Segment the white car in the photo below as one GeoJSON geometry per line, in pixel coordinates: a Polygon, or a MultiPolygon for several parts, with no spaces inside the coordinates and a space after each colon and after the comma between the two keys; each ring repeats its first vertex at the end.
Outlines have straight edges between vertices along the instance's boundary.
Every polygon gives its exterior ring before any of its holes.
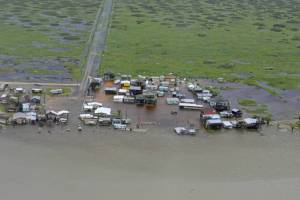
{"type": "Polygon", "coordinates": [[[125,124],[113,124],[113,127],[116,129],[126,129],[127,127],[127,125],[125,124]]]}
{"type": "Polygon", "coordinates": [[[221,122],[223,123],[223,128],[228,129],[232,129],[233,128],[233,124],[229,121],[225,121],[221,122]]]}
{"type": "Polygon", "coordinates": [[[65,124],[69,121],[65,118],[60,118],[59,121],[61,123],[65,124]]]}
{"type": "Polygon", "coordinates": [[[183,135],[187,133],[187,129],[183,127],[178,127],[174,128],[175,133],[179,135],[183,135]]]}
{"type": "Polygon", "coordinates": [[[196,129],[193,128],[187,129],[184,127],[177,127],[175,128],[174,129],[175,133],[179,135],[196,135],[196,129]]]}
{"type": "Polygon", "coordinates": [[[222,111],[221,113],[220,111],[220,116],[224,118],[229,118],[233,117],[233,114],[230,112],[226,111],[222,111]]]}
{"type": "Polygon", "coordinates": [[[188,84],[188,89],[189,91],[193,91],[195,87],[195,85],[193,84],[188,84]]]}

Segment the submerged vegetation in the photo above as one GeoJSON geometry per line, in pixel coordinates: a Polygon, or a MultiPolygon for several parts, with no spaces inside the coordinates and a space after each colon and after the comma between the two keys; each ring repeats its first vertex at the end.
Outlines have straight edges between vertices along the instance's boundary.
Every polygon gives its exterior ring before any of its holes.
{"type": "Polygon", "coordinates": [[[242,106],[256,106],[257,104],[257,102],[255,100],[251,99],[241,99],[237,102],[242,106]]]}
{"type": "Polygon", "coordinates": [[[108,48],[104,55],[104,62],[101,68],[101,72],[109,71],[134,74],[156,75],[173,72],[180,76],[197,77],[223,77],[228,80],[255,84],[275,95],[277,91],[256,83],[256,81],[262,82],[271,87],[281,89],[297,88],[300,80],[300,0],[265,0],[261,1],[215,0],[185,0],[181,1],[175,0],[167,1],[147,0],[116,0],[114,6],[114,13],[111,23],[111,29],[108,41],[108,48]]]}
{"type": "Polygon", "coordinates": [[[86,52],[85,48],[88,40],[93,23],[95,19],[96,13],[101,4],[101,0],[87,0],[83,1],[79,0],[54,0],[50,1],[46,0],[12,0],[8,1],[4,0],[0,0],[1,7],[0,10],[0,24],[1,28],[0,37],[0,65],[1,69],[9,68],[14,70],[19,73],[21,69],[23,73],[27,73],[23,76],[54,74],[58,72],[63,72],[64,76],[61,78],[71,78],[80,79],[80,71],[81,63],[86,52]]]}
{"type": "Polygon", "coordinates": [[[267,105],[263,104],[259,104],[253,99],[239,99],[238,101],[239,105],[243,106],[245,111],[250,114],[266,118],[266,119],[270,119],[272,118],[272,114],[270,113],[267,105]]]}

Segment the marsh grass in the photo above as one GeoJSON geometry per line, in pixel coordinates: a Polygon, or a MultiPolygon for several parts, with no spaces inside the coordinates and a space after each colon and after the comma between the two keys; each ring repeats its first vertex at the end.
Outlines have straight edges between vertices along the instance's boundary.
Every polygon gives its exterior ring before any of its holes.
{"type": "Polygon", "coordinates": [[[171,72],[183,77],[199,77],[210,78],[223,77],[228,80],[254,84],[268,91],[273,95],[277,95],[275,91],[257,84],[256,81],[262,81],[274,88],[284,89],[297,88],[300,82],[300,43],[299,39],[300,15],[300,1],[284,0],[248,1],[228,0],[224,1],[218,0],[209,1],[199,0],[173,0],[169,1],[143,0],[115,0],[114,9],[107,49],[104,55],[104,62],[100,68],[102,73],[108,70],[121,73],[131,74],[158,75],[171,72]],[[246,77],[235,77],[235,73],[250,74],[246,77]],[[270,67],[274,70],[265,70],[270,67]]]}

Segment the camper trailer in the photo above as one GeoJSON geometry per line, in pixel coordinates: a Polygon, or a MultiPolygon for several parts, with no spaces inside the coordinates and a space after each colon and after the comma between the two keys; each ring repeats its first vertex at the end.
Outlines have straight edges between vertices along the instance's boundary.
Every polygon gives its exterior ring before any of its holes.
{"type": "Polygon", "coordinates": [[[145,99],[143,95],[137,95],[135,99],[135,101],[136,105],[141,106],[143,106],[145,103],[145,99]]]}
{"type": "Polygon", "coordinates": [[[190,103],[179,103],[179,108],[182,109],[195,110],[199,110],[203,109],[203,105],[194,104],[190,103]]]}
{"type": "Polygon", "coordinates": [[[104,90],[106,95],[107,94],[112,95],[117,94],[117,88],[115,87],[106,87],[104,90]]]}
{"type": "Polygon", "coordinates": [[[124,96],[123,101],[123,103],[132,104],[136,103],[135,102],[135,97],[128,96],[124,96]]]}
{"type": "Polygon", "coordinates": [[[113,98],[113,102],[122,103],[123,103],[124,95],[115,95],[113,98]]]}
{"type": "Polygon", "coordinates": [[[135,96],[136,95],[142,94],[142,88],[139,86],[130,86],[129,90],[130,94],[131,95],[135,96]]]}
{"type": "Polygon", "coordinates": [[[144,92],[145,104],[147,106],[155,106],[157,103],[157,96],[152,92],[146,92],[145,94],[144,92]]]}

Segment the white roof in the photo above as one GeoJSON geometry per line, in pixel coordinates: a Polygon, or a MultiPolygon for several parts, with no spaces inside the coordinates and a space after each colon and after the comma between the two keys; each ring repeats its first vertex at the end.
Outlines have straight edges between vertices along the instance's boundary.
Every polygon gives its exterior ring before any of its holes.
{"type": "Polygon", "coordinates": [[[218,114],[214,114],[210,116],[212,120],[213,119],[221,119],[220,115],[218,114]]]}
{"type": "Polygon", "coordinates": [[[49,110],[45,112],[47,113],[46,114],[52,113],[51,114],[57,115],[59,114],[55,111],[53,110],[49,110]]]}
{"type": "Polygon", "coordinates": [[[93,115],[91,114],[80,114],[80,118],[84,119],[85,118],[93,118],[93,115]]]}
{"type": "Polygon", "coordinates": [[[229,121],[223,121],[223,125],[226,126],[232,126],[232,123],[229,121]]]}
{"type": "Polygon", "coordinates": [[[130,84],[130,81],[126,80],[121,81],[121,84],[126,84],[124,83],[130,84]]]}
{"type": "Polygon", "coordinates": [[[102,103],[96,102],[89,102],[85,105],[92,106],[97,106],[102,107],[102,103]]]}
{"type": "Polygon", "coordinates": [[[30,107],[30,103],[23,103],[22,106],[23,110],[28,110],[30,107]]]}
{"type": "Polygon", "coordinates": [[[219,119],[209,119],[208,121],[207,119],[207,124],[222,124],[222,121],[219,119]]]}
{"type": "Polygon", "coordinates": [[[194,89],[195,87],[195,85],[193,84],[188,84],[188,88],[190,89],[194,89]]]}
{"type": "Polygon", "coordinates": [[[151,84],[146,83],[146,88],[149,89],[157,89],[158,86],[151,83],[151,84]]]}
{"type": "Polygon", "coordinates": [[[112,99],[123,99],[124,97],[124,95],[116,95],[112,97],[114,98],[112,99]]]}
{"type": "Polygon", "coordinates": [[[123,89],[119,89],[119,91],[117,92],[121,93],[125,93],[129,90],[123,89]]]}
{"type": "Polygon", "coordinates": [[[202,105],[190,103],[179,103],[179,106],[194,107],[204,108],[203,107],[205,106],[202,105]]]}
{"type": "Polygon", "coordinates": [[[187,130],[185,129],[187,128],[181,127],[175,127],[174,129],[176,133],[180,133],[187,130]]]}
{"type": "Polygon", "coordinates": [[[44,89],[38,88],[32,88],[33,91],[42,91],[44,89]]]}
{"type": "Polygon", "coordinates": [[[205,96],[201,98],[204,100],[210,100],[212,98],[209,96],[205,96]]]}
{"type": "Polygon", "coordinates": [[[257,119],[253,118],[245,118],[243,121],[247,124],[256,124],[257,123],[257,119]]]}
{"type": "Polygon", "coordinates": [[[181,99],[181,102],[186,103],[195,103],[195,100],[193,99],[181,99]]]}
{"type": "Polygon", "coordinates": [[[104,107],[100,107],[95,110],[95,114],[102,114],[111,115],[111,108],[104,107]]]}
{"type": "Polygon", "coordinates": [[[168,101],[178,101],[179,103],[179,98],[177,98],[173,97],[175,98],[171,97],[166,99],[168,101]]]}
{"type": "Polygon", "coordinates": [[[236,108],[233,108],[232,111],[235,112],[239,112],[240,110],[236,108]]]}
{"type": "Polygon", "coordinates": [[[1,95],[1,98],[5,98],[9,95],[6,93],[5,93],[1,95]]]}
{"type": "Polygon", "coordinates": [[[23,91],[23,88],[15,88],[16,91],[23,91]]]}
{"type": "Polygon", "coordinates": [[[57,112],[57,115],[69,114],[69,111],[65,110],[60,110],[62,111],[57,112]]]}

